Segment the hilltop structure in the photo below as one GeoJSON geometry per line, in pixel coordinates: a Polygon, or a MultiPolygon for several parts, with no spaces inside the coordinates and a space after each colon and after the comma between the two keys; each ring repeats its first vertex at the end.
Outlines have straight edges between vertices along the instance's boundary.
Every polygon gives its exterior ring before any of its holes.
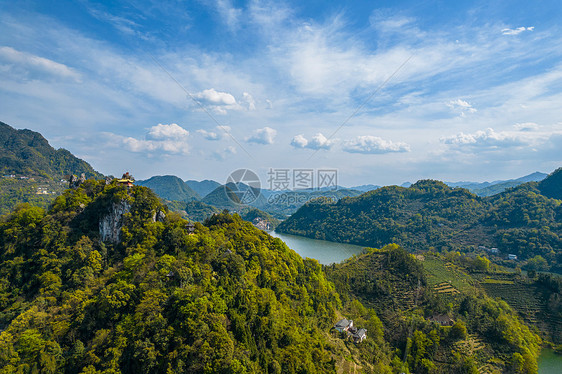
{"type": "Polygon", "coordinates": [[[123,174],[121,179],[118,179],[117,182],[122,185],[129,187],[132,187],[134,184],[135,180],[133,176],[128,173],[130,172],[127,172],[123,174]]]}

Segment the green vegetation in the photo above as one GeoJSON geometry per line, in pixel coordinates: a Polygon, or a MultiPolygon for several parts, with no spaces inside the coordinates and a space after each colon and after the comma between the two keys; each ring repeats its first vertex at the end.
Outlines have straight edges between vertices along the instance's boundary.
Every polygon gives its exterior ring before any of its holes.
{"type": "Polygon", "coordinates": [[[332,284],[326,281],[321,266],[314,260],[304,260],[280,241],[244,222],[239,216],[222,213],[211,217],[205,225],[197,224],[195,234],[189,235],[185,228],[186,221],[166,209],[149,189],[137,185],[131,189],[103,182],[87,181],[75,190],[69,190],[57,198],[48,212],[38,207],[23,204],[0,221],[0,330],[0,365],[2,372],[135,373],[211,372],[232,373],[314,373],[335,372],[338,359],[350,350],[333,341],[328,332],[335,319],[340,302],[332,284]],[[100,241],[99,222],[120,207],[128,207],[121,217],[121,241],[115,244],[100,241]]]}
{"type": "Polygon", "coordinates": [[[217,182],[212,180],[194,181],[196,180],[189,180],[185,181],[185,183],[202,198],[220,186],[220,183],[217,182]]]}
{"type": "Polygon", "coordinates": [[[552,178],[558,178],[562,174],[557,171],[540,183],[530,182],[489,198],[481,198],[464,189],[451,189],[441,182],[426,180],[418,182],[408,188],[392,186],[378,189],[354,198],[345,198],[337,202],[324,199],[308,203],[278,227],[276,231],[319,239],[379,247],[388,243],[395,242],[410,250],[469,251],[480,245],[498,248],[504,257],[509,253],[518,255],[523,260],[539,256],[545,259],[549,271],[562,272],[562,201],[543,196],[539,188],[550,185],[552,178]]]}
{"type": "MultiPolygon", "coordinates": [[[[505,302],[491,299],[480,289],[468,288],[468,294],[460,287],[461,291],[444,297],[439,291],[439,283],[449,276],[429,282],[424,269],[427,258],[420,262],[394,243],[381,249],[368,249],[365,254],[352,258],[345,262],[324,267],[329,280],[333,281],[345,304],[354,304],[359,300],[362,304],[373,308],[380,318],[383,335],[397,355],[393,362],[395,369],[419,373],[460,373],[495,372],[536,373],[538,356],[542,342],[539,336],[532,332],[505,302]],[[429,319],[437,315],[448,315],[455,321],[451,327],[441,326],[429,319]],[[407,369],[397,358],[406,357],[407,369]]],[[[437,266],[434,262],[430,267],[434,277],[437,266]]],[[[461,271],[461,266],[458,262],[456,272],[461,271]]]]}
{"type": "Polygon", "coordinates": [[[243,210],[239,213],[242,219],[253,223],[264,222],[268,224],[270,229],[273,230],[279,225],[280,221],[272,216],[271,214],[267,213],[255,208],[250,207],[243,210]]]}
{"type": "Polygon", "coordinates": [[[141,181],[136,181],[136,184],[150,188],[160,197],[167,200],[187,202],[200,199],[200,196],[186,184],[186,183],[176,176],[167,175],[165,176],[154,176],[147,180],[141,181]]]}
{"type": "MultiPolygon", "coordinates": [[[[281,241],[258,230],[238,216],[220,212],[195,225],[195,233],[190,234],[183,219],[168,210],[149,189],[139,186],[128,188],[112,183],[90,180],[56,198],[49,211],[23,203],[0,221],[0,373],[97,373],[333,373],[356,369],[364,373],[423,372],[442,373],[471,372],[485,365],[504,372],[535,373],[540,338],[527,329],[507,304],[487,298],[484,293],[468,294],[460,287],[458,292],[443,298],[426,276],[423,264],[397,245],[370,250],[341,264],[321,267],[316,260],[303,259],[281,241]],[[358,345],[330,330],[334,322],[343,316],[354,319],[356,325],[367,329],[367,339],[358,345]],[[101,226],[108,219],[118,225],[119,241],[101,240],[101,226]],[[443,327],[428,319],[436,313],[448,313],[456,319],[452,327],[443,327]]],[[[492,268],[482,257],[471,262],[474,271],[492,268]]],[[[559,291],[560,284],[545,278],[537,279],[548,287],[559,291]]],[[[262,211],[247,211],[247,218],[264,218],[262,211]]],[[[460,273],[465,260],[451,259],[460,273]]]]}
{"type": "Polygon", "coordinates": [[[67,182],[61,182],[65,175],[79,175],[84,173],[87,178],[99,178],[103,176],[96,172],[88,163],[73,156],[69,151],[62,149],[55,150],[39,133],[28,130],[17,130],[4,123],[0,122],[0,189],[0,215],[10,212],[20,203],[27,203],[44,208],[48,207],[55,197],[62,193],[68,184],[67,182]]]}
{"type": "Polygon", "coordinates": [[[322,198],[331,201],[337,201],[344,198],[359,196],[362,192],[355,190],[345,189],[319,191],[310,190],[288,191],[284,191],[276,192],[266,191],[251,205],[261,210],[265,211],[282,220],[295,213],[300,208],[307,203],[316,199],[322,198]]]}
{"type": "Polygon", "coordinates": [[[19,203],[26,203],[46,209],[58,195],[62,193],[68,184],[67,182],[57,182],[50,179],[36,177],[27,179],[5,178],[0,178],[0,214],[5,214],[13,210],[19,203]]]}
{"type": "Polygon", "coordinates": [[[548,197],[557,199],[562,200],[562,168],[559,168],[549,175],[549,177],[543,180],[539,183],[538,188],[543,195],[548,197]]]}
{"type": "Polygon", "coordinates": [[[244,207],[241,203],[239,198],[237,194],[236,195],[237,190],[225,185],[221,185],[204,197],[201,201],[202,202],[220,209],[226,209],[234,211],[237,211],[244,207]]]}
{"type": "Polygon", "coordinates": [[[64,149],[55,150],[40,133],[29,130],[17,130],[0,121],[0,147],[2,150],[0,157],[0,175],[13,174],[18,176],[37,177],[41,177],[57,181],[65,175],[70,174],[80,175],[82,173],[86,174],[86,178],[99,178],[103,176],[98,173],[86,162],[74,156],[68,151],[64,149]]]}
{"type": "Polygon", "coordinates": [[[191,201],[184,205],[181,209],[186,212],[187,217],[191,220],[195,221],[202,222],[209,218],[214,214],[217,214],[221,212],[220,209],[217,208],[199,201],[191,201]]]}

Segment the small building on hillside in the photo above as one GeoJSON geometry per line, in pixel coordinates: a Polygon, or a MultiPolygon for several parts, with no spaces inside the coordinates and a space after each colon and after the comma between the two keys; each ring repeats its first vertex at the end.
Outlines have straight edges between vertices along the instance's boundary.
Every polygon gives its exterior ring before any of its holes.
{"type": "Polygon", "coordinates": [[[351,328],[353,328],[353,322],[352,320],[348,320],[344,318],[336,323],[334,327],[334,329],[340,332],[345,332],[349,330],[351,328]]]}
{"type": "Polygon", "coordinates": [[[188,222],[185,226],[187,233],[190,235],[195,233],[195,224],[192,222],[188,222]]]}
{"type": "Polygon", "coordinates": [[[367,330],[363,328],[362,328],[358,330],[353,334],[351,336],[353,339],[355,343],[359,343],[366,339],[366,334],[367,330]]]}
{"type": "Polygon", "coordinates": [[[446,315],[437,314],[432,316],[428,318],[428,321],[440,324],[442,326],[451,326],[456,322],[450,316],[446,315]]]}
{"type": "Polygon", "coordinates": [[[517,255],[513,254],[508,254],[507,259],[510,260],[516,260],[518,259],[517,255]]]}

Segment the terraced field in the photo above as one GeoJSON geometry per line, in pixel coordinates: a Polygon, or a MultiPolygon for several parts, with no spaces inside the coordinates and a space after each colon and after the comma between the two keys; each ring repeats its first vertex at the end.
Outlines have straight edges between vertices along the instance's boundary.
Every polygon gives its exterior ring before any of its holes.
{"type": "Polygon", "coordinates": [[[429,285],[433,287],[439,293],[452,296],[462,293],[467,294],[475,294],[479,284],[468,274],[454,264],[432,256],[426,256],[422,263],[427,273],[428,277],[427,277],[429,285]]]}
{"type": "MultiPolygon", "coordinates": [[[[440,258],[425,254],[422,261],[421,256],[417,257],[421,262],[428,276],[428,282],[435,292],[446,298],[454,298],[462,294],[476,294],[478,290],[483,289],[491,298],[500,298],[509,304],[528,323],[535,326],[544,333],[548,339],[558,343],[562,341],[562,320],[551,315],[547,311],[547,303],[534,285],[523,278],[517,273],[512,271],[507,271],[491,273],[468,273],[458,266],[440,258]]],[[[487,371],[484,367],[482,371],[487,371]]]]}

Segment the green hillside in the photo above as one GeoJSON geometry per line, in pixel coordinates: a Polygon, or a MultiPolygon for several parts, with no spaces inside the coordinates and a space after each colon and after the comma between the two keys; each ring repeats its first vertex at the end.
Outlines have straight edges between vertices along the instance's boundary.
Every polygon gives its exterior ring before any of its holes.
{"type": "Polygon", "coordinates": [[[467,297],[448,306],[433,295],[420,263],[396,245],[372,251],[341,264],[323,268],[316,260],[303,259],[283,243],[242,220],[239,215],[216,214],[190,232],[186,221],[167,209],[150,189],[140,186],[129,188],[116,184],[90,180],[58,197],[48,211],[25,204],[0,219],[0,371],[8,373],[323,373],[361,372],[366,373],[425,372],[446,373],[471,372],[486,365],[504,372],[536,373],[536,357],[541,340],[524,326],[507,305],[482,297],[467,297]],[[367,339],[357,344],[331,328],[342,317],[353,318],[357,327],[367,328],[367,339]],[[442,327],[426,320],[433,313],[449,311],[458,322],[452,327],[442,327]]]}
{"type": "Polygon", "coordinates": [[[36,207],[22,206],[0,221],[0,366],[4,372],[112,373],[335,373],[337,360],[350,351],[332,343],[327,332],[336,318],[339,297],[315,260],[304,260],[279,240],[271,237],[235,216],[224,214],[215,215],[205,226],[197,224],[195,234],[187,234],[185,221],[165,209],[149,189],[137,185],[130,190],[112,183],[88,181],[75,190],[70,190],[58,198],[48,212],[36,207]],[[114,241],[111,230],[102,234],[100,222],[115,222],[120,240],[114,241]]]}
{"type": "Polygon", "coordinates": [[[99,178],[103,176],[94,170],[88,163],[74,156],[68,151],[64,149],[55,150],[41,134],[30,130],[17,130],[0,121],[0,148],[2,151],[0,155],[0,174],[5,175],[14,174],[17,176],[38,177],[42,177],[55,180],[61,179],[64,175],[72,174],[79,175],[83,172],[87,178],[99,178]]]}
{"type": "Polygon", "coordinates": [[[184,205],[179,208],[186,212],[187,217],[191,220],[201,222],[210,217],[214,214],[217,214],[221,212],[219,208],[206,204],[200,201],[191,201],[184,205]]]}
{"type": "Polygon", "coordinates": [[[201,197],[204,197],[221,185],[221,184],[213,180],[208,180],[198,181],[192,180],[188,180],[184,182],[201,197]]]}
{"type": "Polygon", "coordinates": [[[562,168],[558,168],[545,179],[539,183],[538,187],[540,191],[543,195],[548,197],[557,199],[562,200],[562,168]]]}
{"type": "Polygon", "coordinates": [[[542,196],[539,188],[546,185],[559,175],[555,173],[540,183],[530,182],[488,198],[481,198],[464,189],[457,188],[453,189],[440,182],[427,180],[420,181],[408,188],[392,186],[369,192],[355,198],[348,198],[335,202],[323,199],[309,203],[279,225],[277,231],[320,239],[378,247],[394,242],[410,250],[422,249],[451,250],[471,250],[480,245],[499,248],[500,255],[515,254],[524,260],[537,256],[545,258],[552,271],[562,271],[562,210],[561,201],[542,196]]]}
{"type": "Polygon", "coordinates": [[[79,176],[83,173],[86,178],[102,178],[101,174],[97,172],[86,162],[74,156],[68,151],[64,149],[55,150],[40,133],[29,130],[17,130],[4,123],[0,122],[0,215],[9,212],[20,203],[28,203],[45,208],[51,204],[54,198],[63,192],[68,185],[67,181],[60,181],[67,175],[75,175],[79,176]]]}
{"type": "MultiPolygon", "coordinates": [[[[462,290],[447,294],[443,293],[444,286],[435,287],[430,283],[429,274],[422,263],[393,243],[381,249],[368,249],[366,253],[352,258],[340,264],[324,266],[327,278],[334,283],[348,313],[365,314],[364,306],[373,308],[379,319],[377,333],[383,335],[390,346],[406,364],[393,361],[398,372],[427,373],[537,373],[537,356],[543,341],[528,328],[514,310],[507,303],[489,298],[483,290],[471,288],[468,293],[462,290]],[[434,321],[435,316],[444,316],[451,324],[444,326],[434,321]]],[[[367,323],[366,318],[353,318],[358,325],[367,323]]]]}
{"type": "Polygon", "coordinates": [[[167,200],[189,202],[187,201],[199,200],[200,196],[178,177],[170,175],[164,176],[154,176],[146,180],[136,181],[136,184],[150,188],[160,197],[167,200]]]}
{"type": "Polygon", "coordinates": [[[244,205],[242,205],[238,196],[234,191],[236,191],[225,185],[221,185],[211,192],[204,197],[201,201],[206,204],[211,205],[220,209],[226,209],[234,211],[238,211],[244,207],[244,205]]]}

